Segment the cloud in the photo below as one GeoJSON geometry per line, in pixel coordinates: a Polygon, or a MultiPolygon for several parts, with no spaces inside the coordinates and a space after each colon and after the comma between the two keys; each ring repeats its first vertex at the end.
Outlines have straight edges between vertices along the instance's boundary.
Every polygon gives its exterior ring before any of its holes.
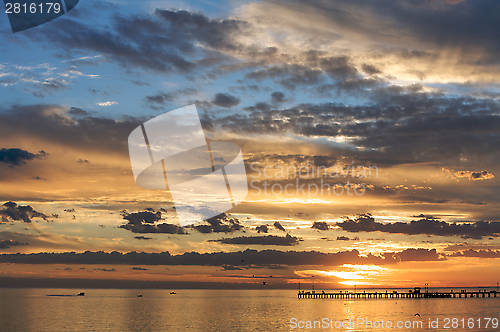
{"type": "Polygon", "coordinates": [[[500,258],[500,250],[489,250],[491,249],[484,250],[480,250],[469,249],[460,252],[456,252],[452,254],[451,254],[447,256],[454,257],[465,257],[484,258],[500,258]]]}
{"type": "Polygon", "coordinates": [[[235,266],[229,265],[223,265],[222,267],[224,271],[234,271],[243,270],[243,268],[235,266]]]}
{"type": "Polygon", "coordinates": [[[398,261],[394,259],[387,259],[369,254],[368,256],[361,256],[357,250],[345,251],[334,253],[323,253],[315,251],[289,251],[265,250],[260,251],[248,249],[244,251],[204,253],[188,252],[178,255],[172,255],[168,252],[156,253],[141,253],[135,252],[123,253],[115,252],[107,253],[102,251],[96,252],[87,251],[83,253],[68,252],[64,253],[11,254],[0,255],[0,262],[5,263],[34,264],[120,264],[143,265],[184,265],[217,266],[229,265],[234,266],[295,266],[308,265],[337,266],[345,264],[393,264],[398,261]]]}
{"type": "Polygon", "coordinates": [[[480,180],[488,180],[494,178],[494,175],[486,170],[482,171],[465,171],[467,170],[460,171],[456,171],[450,170],[446,168],[441,169],[448,174],[453,178],[457,179],[458,178],[467,178],[467,179],[475,181],[480,180]]]}
{"type": "Polygon", "coordinates": [[[18,241],[6,240],[0,240],[0,249],[7,249],[11,247],[12,246],[23,246],[30,245],[27,243],[22,243],[18,241]]]}
{"type": "Polygon", "coordinates": [[[329,229],[329,225],[325,222],[313,222],[313,224],[311,228],[320,230],[324,230],[325,231],[329,229]]]}
{"type": "Polygon", "coordinates": [[[161,109],[169,102],[171,102],[183,95],[190,95],[197,94],[198,90],[191,88],[185,88],[187,89],[182,89],[170,92],[160,92],[154,95],[146,96],[145,99],[146,103],[150,108],[155,109],[161,109]]]}
{"type": "Polygon", "coordinates": [[[285,64],[283,65],[270,67],[265,69],[259,69],[245,75],[245,78],[248,79],[260,81],[266,79],[272,79],[285,88],[292,91],[296,89],[298,85],[315,85],[324,79],[322,70],[312,68],[306,65],[296,64],[285,64]]]}
{"type": "Polygon", "coordinates": [[[274,227],[279,230],[284,231],[286,231],[284,227],[277,221],[274,223],[274,227]]]}
{"type": "Polygon", "coordinates": [[[167,10],[161,10],[157,9],[155,14],[170,23],[171,28],[178,33],[187,40],[194,38],[199,41],[214,49],[233,51],[237,51],[242,46],[236,41],[232,39],[235,34],[242,34],[250,28],[249,23],[239,20],[234,19],[216,20],[212,20],[201,14],[181,10],[176,12],[167,10]]]}
{"type": "MultiPolygon", "coordinates": [[[[0,139],[6,140],[16,137],[22,137],[35,141],[39,141],[71,149],[105,153],[120,154],[128,158],[127,138],[131,131],[149,118],[135,117],[125,117],[121,119],[113,119],[96,116],[79,116],[77,120],[65,114],[73,109],[60,106],[35,104],[37,105],[23,106],[15,105],[7,109],[2,109],[0,113],[0,139]]],[[[40,151],[38,155],[42,157],[45,153],[40,151]]],[[[22,163],[22,158],[18,161],[22,163]]]]}
{"type": "Polygon", "coordinates": [[[161,211],[159,211],[155,213],[148,211],[143,211],[145,212],[128,213],[124,212],[122,215],[124,220],[128,220],[129,224],[135,224],[133,225],[144,223],[149,224],[153,224],[158,221],[161,220],[162,216],[161,211]]]}
{"type": "MultiPolygon", "coordinates": [[[[158,223],[162,218],[162,212],[160,211],[154,212],[154,209],[150,208],[149,207],[148,211],[144,211],[132,213],[123,212],[122,215],[123,219],[128,220],[127,224],[119,226],[119,228],[125,229],[130,231],[134,233],[154,233],[177,234],[187,234],[182,227],[174,224],[164,223],[158,223]]],[[[141,239],[147,239],[142,237],[141,239]]]]}
{"type": "Polygon", "coordinates": [[[231,233],[235,231],[243,230],[244,226],[240,224],[240,220],[236,218],[230,216],[227,214],[223,213],[221,214],[210,218],[203,222],[203,224],[190,226],[199,232],[204,234],[215,233],[231,233]]]}
{"type": "Polygon", "coordinates": [[[446,256],[441,255],[437,253],[436,249],[424,249],[420,248],[416,249],[410,248],[402,251],[402,252],[390,254],[384,254],[385,257],[389,257],[396,258],[401,261],[405,262],[408,261],[435,261],[446,260],[446,256]]]}
{"type": "Polygon", "coordinates": [[[116,272],[116,269],[115,268],[111,269],[102,268],[98,268],[96,269],[92,269],[95,271],[110,272],[116,272]]]}
{"type": "Polygon", "coordinates": [[[124,225],[119,226],[119,228],[125,229],[130,231],[134,233],[152,233],[175,234],[181,234],[179,235],[187,234],[182,227],[178,226],[178,225],[166,223],[162,223],[154,225],[146,224],[133,224],[129,223],[124,225]]]}
{"type": "Polygon", "coordinates": [[[389,223],[384,223],[376,222],[371,215],[365,214],[358,216],[355,220],[348,219],[334,225],[344,230],[350,232],[376,232],[397,233],[411,235],[425,235],[448,236],[459,236],[466,239],[481,239],[484,237],[500,237],[500,222],[493,222],[481,221],[465,223],[449,223],[433,219],[423,218],[418,220],[414,220],[408,223],[403,222],[389,223]]]}
{"type": "Polygon", "coordinates": [[[339,241],[351,241],[351,240],[355,241],[359,241],[359,238],[357,237],[351,238],[344,236],[337,236],[336,240],[339,241]]]}
{"type": "Polygon", "coordinates": [[[372,75],[381,74],[381,71],[378,69],[373,65],[367,64],[363,64],[362,67],[363,72],[364,72],[369,75],[372,75]]]}
{"type": "Polygon", "coordinates": [[[265,245],[288,246],[293,246],[298,244],[301,240],[298,238],[288,234],[284,237],[271,235],[265,236],[246,236],[230,238],[225,238],[217,240],[210,240],[213,242],[219,242],[225,244],[253,245],[265,245]]]}
{"type": "MultiPolygon", "coordinates": [[[[500,142],[500,120],[497,115],[500,110],[500,106],[496,100],[484,98],[460,97],[452,98],[439,93],[423,92],[419,90],[412,92],[413,87],[400,87],[393,86],[375,89],[370,96],[371,101],[366,104],[349,106],[335,103],[300,104],[282,109],[260,109],[248,107],[249,112],[233,114],[216,118],[210,118],[211,131],[223,130],[241,135],[296,135],[304,139],[317,139],[324,138],[330,140],[336,137],[344,141],[349,146],[358,149],[357,158],[366,164],[393,165],[410,163],[437,162],[444,166],[449,165],[462,165],[466,159],[468,165],[477,167],[472,161],[481,155],[488,164],[483,167],[495,168],[500,162],[500,157],[493,153],[500,142]]],[[[484,179],[491,178],[494,172],[467,173],[471,178],[484,179]]],[[[345,149],[338,154],[349,154],[345,149]]]]}
{"type": "MultiPolygon", "coordinates": [[[[162,218],[162,214],[161,210],[156,212],[152,208],[148,208],[146,211],[131,213],[123,212],[122,215],[125,220],[129,220],[127,224],[119,226],[119,228],[126,229],[134,233],[154,233],[177,234],[188,234],[186,229],[175,224],[165,223],[158,223],[162,218]]],[[[205,220],[202,224],[193,225],[188,227],[193,229],[203,234],[216,233],[230,233],[241,230],[244,228],[240,223],[239,219],[230,216],[224,213],[205,220]]]]}
{"type": "Polygon", "coordinates": [[[71,115],[78,116],[89,116],[90,114],[90,112],[89,112],[77,107],[71,107],[69,111],[67,113],[71,115]]]}
{"type": "Polygon", "coordinates": [[[150,240],[153,238],[142,236],[136,236],[133,238],[140,240],[150,240]]]}
{"type": "Polygon", "coordinates": [[[285,95],[281,92],[273,92],[271,95],[273,104],[274,103],[281,103],[285,101],[285,95]]]}
{"type": "Polygon", "coordinates": [[[170,102],[174,100],[174,95],[171,93],[158,93],[158,94],[145,97],[146,102],[150,104],[156,104],[163,105],[167,102],[170,102]]]}
{"type": "Polygon", "coordinates": [[[234,35],[245,35],[250,28],[249,24],[243,21],[232,19],[219,20],[209,18],[203,15],[182,10],[178,11],[162,10],[158,9],[152,14],[142,14],[126,16],[117,14],[106,26],[78,21],[78,19],[61,18],[43,29],[28,32],[27,37],[35,41],[40,41],[61,47],[65,51],[68,58],[74,58],[73,52],[78,54],[87,53],[91,55],[97,54],[127,70],[138,68],[156,73],[189,72],[196,68],[198,63],[202,64],[208,62],[202,60],[216,58],[214,52],[237,52],[242,46],[234,39],[234,35]]]}
{"type": "Polygon", "coordinates": [[[398,71],[392,75],[399,76],[411,73],[416,76],[431,74],[437,75],[461,73],[464,78],[470,75],[469,68],[476,68],[475,78],[481,80],[481,75],[485,74],[494,79],[498,72],[499,66],[495,60],[500,52],[500,47],[492,46],[499,37],[499,24],[495,17],[496,4],[486,0],[467,1],[455,0],[405,0],[397,1],[383,0],[375,2],[363,0],[359,1],[340,0],[332,2],[300,0],[285,1],[273,0],[247,5],[248,18],[258,17],[261,28],[280,35],[280,39],[276,38],[276,44],[291,37],[298,41],[294,46],[298,47],[310,45],[319,48],[332,49],[336,47],[344,50],[347,43],[350,52],[362,52],[363,59],[369,58],[375,62],[382,63],[398,71]],[[429,63],[435,63],[434,68],[429,68],[429,63]],[[420,61],[419,57],[428,57],[424,61],[420,61]],[[488,73],[488,68],[495,73],[488,73]]]}
{"type": "Polygon", "coordinates": [[[0,70],[2,70],[0,84],[5,87],[8,86],[14,86],[24,84],[24,88],[23,91],[31,92],[35,97],[44,98],[46,94],[51,95],[56,92],[62,91],[68,89],[72,79],[78,76],[75,72],[69,69],[63,70],[58,70],[58,68],[51,64],[47,63],[41,63],[35,66],[25,66],[14,64],[5,63],[5,64],[0,65],[0,70]]]}
{"type": "Polygon", "coordinates": [[[214,98],[215,99],[211,102],[215,105],[226,108],[230,108],[234,106],[236,106],[240,103],[240,99],[231,95],[222,93],[217,93],[214,98]]]}
{"type": "Polygon", "coordinates": [[[36,154],[34,154],[28,151],[17,148],[2,148],[0,151],[0,162],[5,163],[12,166],[18,166],[25,165],[27,161],[42,158],[48,154],[43,150],[36,154]]]}
{"type": "Polygon", "coordinates": [[[47,220],[48,216],[42,213],[35,210],[29,205],[23,206],[11,201],[2,204],[2,210],[0,210],[0,216],[9,218],[16,221],[22,220],[26,223],[31,223],[33,218],[41,218],[47,220]]]}
{"type": "Polygon", "coordinates": [[[47,79],[41,82],[35,82],[38,84],[34,85],[39,88],[39,89],[40,90],[32,92],[34,96],[44,98],[46,94],[52,94],[55,92],[61,91],[67,89],[68,89],[68,82],[61,80],[51,79],[47,79]]]}
{"type": "Polygon", "coordinates": [[[258,233],[268,233],[268,226],[266,225],[259,225],[261,226],[257,226],[256,229],[258,233]]]}
{"type": "Polygon", "coordinates": [[[176,265],[199,266],[224,266],[242,268],[282,268],[288,266],[309,266],[313,265],[324,266],[339,266],[346,264],[384,265],[413,260],[420,261],[428,260],[433,261],[446,259],[438,254],[434,249],[416,249],[411,248],[398,252],[392,252],[377,256],[370,254],[362,257],[357,250],[343,251],[332,253],[326,253],[315,251],[290,251],[264,250],[260,251],[248,249],[236,252],[220,252],[208,253],[188,252],[177,255],[172,255],[168,252],[154,253],[140,253],[136,252],[122,253],[116,251],[109,253],[101,251],[95,252],[88,251],[81,253],[70,252],[58,253],[8,254],[0,255],[0,263],[37,264],[118,264],[143,266],[147,265],[176,265]]]}
{"type": "Polygon", "coordinates": [[[116,105],[119,103],[115,101],[108,101],[106,102],[97,102],[96,104],[100,106],[105,107],[109,106],[116,105]]]}

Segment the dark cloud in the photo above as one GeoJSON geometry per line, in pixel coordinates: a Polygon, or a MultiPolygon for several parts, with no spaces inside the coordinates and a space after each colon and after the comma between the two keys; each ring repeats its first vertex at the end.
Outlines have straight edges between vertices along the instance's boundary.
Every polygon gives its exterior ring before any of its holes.
{"type": "Polygon", "coordinates": [[[25,165],[27,161],[43,157],[47,155],[46,151],[41,151],[36,154],[34,154],[28,151],[17,148],[2,148],[0,151],[0,162],[5,163],[12,166],[18,166],[25,165]]]}
{"type": "MultiPolygon", "coordinates": [[[[32,105],[30,106],[14,106],[8,109],[2,109],[0,113],[0,139],[6,139],[17,136],[50,143],[70,148],[74,150],[83,150],[119,154],[128,157],[127,137],[134,129],[149,118],[145,117],[134,118],[125,116],[121,119],[113,119],[95,116],[81,116],[76,119],[67,116],[68,108],[54,105],[32,105]]],[[[41,157],[47,154],[41,151],[37,155],[41,157]]]]}
{"type": "Polygon", "coordinates": [[[381,74],[381,71],[374,66],[369,64],[363,64],[362,69],[366,74],[371,75],[381,74]]]}
{"type": "Polygon", "coordinates": [[[157,9],[155,14],[170,24],[171,31],[180,34],[177,36],[179,39],[183,38],[187,40],[195,39],[214,49],[230,51],[236,51],[240,50],[242,46],[232,38],[236,34],[246,34],[250,28],[249,23],[239,20],[234,19],[216,20],[212,20],[201,14],[184,11],[177,11],[161,10],[157,9]]]}
{"type": "Polygon", "coordinates": [[[232,38],[236,34],[245,34],[250,28],[249,24],[243,21],[232,19],[221,20],[211,19],[201,14],[180,11],[158,10],[152,15],[147,14],[127,16],[116,15],[109,26],[104,27],[91,23],[84,23],[74,19],[62,18],[50,25],[36,31],[30,31],[27,36],[33,40],[57,45],[67,52],[87,52],[91,54],[99,54],[126,69],[139,68],[158,73],[179,72],[188,72],[194,69],[198,63],[204,63],[202,59],[211,59],[215,56],[210,52],[219,51],[236,52],[243,47],[232,38]],[[198,43],[204,47],[197,47],[198,43]],[[194,62],[195,57],[200,60],[194,62]]]}
{"type": "MultiPolygon", "coordinates": [[[[405,49],[407,53],[416,52],[422,52],[426,49],[439,51],[443,50],[443,57],[447,56],[449,50],[454,50],[454,56],[462,61],[481,67],[488,65],[497,66],[498,62],[495,60],[500,52],[500,48],[496,42],[500,36],[500,24],[497,19],[498,7],[496,3],[486,0],[465,1],[455,0],[403,0],[395,2],[390,0],[383,0],[375,2],[367,0],[354,1],[342,0],[330,2],[324,2],[320,0],[295,0],[291,1],[273,1],[269,3],[283,8],[296,13],[298,21],[302,21],[300,17],[305,12],[310,13],[319,24],[311,24],[310,34],[317,34],[316,28],[328,26],[333,34],[340,32],[348,39],[363,42],[368,40],[373,44],[384,45],[385,50],[389,48],[405,49]]],[[[305,28],[301,23],[297,28],[305,28]]]]}
{"type": "Polygon", "coordinates": [[[288,251],[266,250],[259,251],[248,249],[244,251],[232,252],[222,252],[206,253],[188,252],[174,256],[167,252],[157,253],[143,253],[133,252],[125,253],[115,252],[107,253],[102,251],[96,252],[87,251],[83,253],[68,252],[64,253],[7,254],[0,255],[0,263],[39,264],[107,264],[148,265],[188,265],[211,266],[260,267],[275,266],[309,266],[313,265],[324,266],[339,266],[345,264],[370,264],[379,265],[394,264],[401,261],[401,256],[407,259],[414,259],[419,255],[435,260],[434,251],[422,249],[408,249],[394,253],[387,253],[382,256],[375,256],[371,254],[362,257],[357,250],[345,251],[333,253],[324,253],[316,251],[288,251]],[[405,254],[408,250],[412,254],[405,254]]]}
{"type": "Polygon", "coordinates": [[[140,240],[150,240],[153,238],[142,236],[136,236],[133,238],[140,240]]]}
{"type": "Polygon", "coordinates": [[[243,270],[243,268],[231,265],[223,265],[222,267],[224,271],[232,271],[243,270]]]}
{"type": "Polygon", "coordinates": [[[177,90],[170,92],[160,92],[154,95],[146,96],[145,99],[146,103],[150,108],[155,109],[161,109],[169,102],[171,102],[183,95],[191,95],[195,94],[199,91],[190,87],[185,89],[177,90]]]}
{"type": "Polygon", "coordinates": [[[230,216],[224,213],[213,217],[206,220],[203,224],[190,226],[199,232],[204,234],[215,233],[231,233],[235,231],[243,230],[243,226],[240,224],[240,220],[236,218],[230,216]]]}
{"type": "Polygon", "coordinates": [[[102,268],[98,268],[96,269],[92,269],[95,271],[110,272],[116,272],[116,269],[115,268],[111,269],[102,268]]]}
{"type": "Polygon", "coordinates": [[[329,229],[329,225],[325,222],[313,222],[313,224],[311,228],[325,231],[329,229]]]}
{"type": "Polygon", "coordinates": [[[156,104],[163,105],[167,102],[172,102],[174,98],[174,95],[171,93],[159,93],[159,94],[148,96],[145,97],[146,102],[152,104],[156,104]]]}
{"type": "Polygon", "coordinates": [[[71,107],[69,111],[67,113],[71,115],[78,116],[89,116],[90,114],[90,112],[89,112],[77,107],[71,107]]]}
{"type": "Polygon", "coordinates": [[[257,226],[256,229],[258,233],[268,233],[268,226],[266,225],[259,225],[261,226],[257,226]]]}
{"type": "Polygon", "coordinates": [[[49,79],[39,84],[35,85],[38,89],[38,91],[33,91],[33,95],[37,97],[44,98],[46,94],[50,95],[56,92],[68,89],[68,84],[62,81],[60,81],[53,79],[49,79]]]}
{"type": "Polygon", "coordinates": [[[265,236],[246,236],[230,238],[225,238],[217,240],[211,240],[214,242],[219,242],[225,244],[253,245],[265,245],[288,246],[293,246],[298,244],[302,240],[288,234],[284,237],[271,235],[265,236]]]}
{"type": "Polygon", "coordinates": [[[442,255],[437,253],[436,249],[424,249],[420,248],[418,249],[410,248],[398,253],[394,253],[384,254],[384,257],[389,258],[395,258],[401,261],[433,261],[446,260],[446,257],[442,255]]]}
{"type": "Polygon", "coordinates": [[[336,240],[339,241],[344,241],[359,240],[359,238],[357,237],[351,239],[351,238],[344,236],[337,236],[336,240]]]}
{"type": "Polygon", "coordinates": [[[159,211],[155,213],[148,211],[143,211],[145,212],[127,213],[123,213],[123,219],[128,220],[129,225],[130,224],[135,224],[133,225],[144,223],[149,224],[153,224],[158,221],[161,220],[162,216],[161,212],[159,211]]]}
{"type": "Polygon", "coordinates": [[[433,219],[429,219],[425,218],[412,221],[408,223],[403,222],[389,223],[384,223],[378,222],[370,215],[367,214],[359,216],[353,220],[348,219],[335,225],[348,232],[376,232],[397,233],[411,235],[425,235],[448,236],[459,236],[466,239],[481,239],[484,237],[494,237],[496,238],[500,236],[500,222],[495,222],[481,221],[466,223],[449,223],[433,219]]]}
{"type": "Polygon", "coordinates": [[[0,210],[0,216],[8,218],[18,221],[22,220],[26,223],[31,223],[33,218],[41,218],[47,220],[48,216],[42,213],[35,210],[29,205],[23,206],[11,201],[3,203],[2,210],[0,210]]]}
{"type": "MultiPolygon", "coordinates": [[[[493,167],[500,163],[500,157],[493,152],[500,143],[500,120],[497,115],[500,111],[500,106],[497,100],[484,98],[462,97],[451,98],[439,93],[420,92],[419,87],[387,87],[375,89],[371,95],[371,102],[364,105],[354,106],[333,103],[315,104],[301,104],[284,109],[260,110],[256,108],[247,108],[249,112],[230,115],[216,119],[210,119],[213,130],[220,129],[240,134],[279,135],[287,133],[312,137],[353,137],[351,145],[362,148],[357,154],[358,159],[365,163],[393,165],[404,163],[429,162],[439,162],[443,165],[465,165],[475,167],[474,160],[483,160],[488,163],[485,167],[493,167]]],[[[482,174],[466,174],[478,179],[491,178],[491,171],[483,175],[483,171],[476,171],[482,174]]]]}
{"type": "Polygon", "coordinates": [[[281,92],[273,92],[271,95],[273,104],[274,103],[281,103],[285,101],[285,95],[281,92]]]}
{"type": "Polygon", "coordinates": [[[284,227],[277,221],[274,223],[274,227],[279,230],[284,231],[286,231],[284,227]]]}
{"type": "Polygon", "coordinates": [[[483,250],[478,250],[470,249],[463,251],[454,253],[447,256],[454,257],[466,257],[485,258],[500,258],[500,250],[489,250],[491,249],[483,250]]]}
{"type": "Polygon", "coordinates": [[[264,69],[259,69],[245,75],[247,79],[257,80],[272,79],[285,88],[291,90],[295,90],[298,85],[314,85],[323,80],[323,73],[321,70],[312,68],[306,65],[300,64],[284,64],[286,65],[275,66],[264,69]]]}
{"type": "Polygon", "coordinates": [[[162,212],[160,211],[155,212],[147,211],[140,212],[132,213],[123,212],[122,215],[125,220],[128,220],[128,223],[118,227],[120,228],[128,230],[134,233],[153,233],[176,234],[187,234],[183,228],[179,226],[174,224],[164,223],[158,223],[162,218],[162,212]]]}
{"type": "Polygon", "coordinates": [[[166,223],[162,223],[154,225],[141,223],[139,224],[133,224],[129,223],[124,225],[119,226],[119,228],[125,229],[130,231],[134,233],[152,233],[175,234],[188,234],[183,228],[177,225],[173,224],[166,223]]]}
{"type": "Polygon", "coordinates": [[[22,243],[18,241],[6,240],[0,240],[0,249],[7,249],[11,247],[12,246],[23,246],[30,245],[27,243],[22,243]]]}
{"type": "MultiPolygon", "coordinates": [[[[251,264],[249,265],[240,266],[228,265],[224,265],[222,266],[223,270],[227,271],[238,270],[240,271],[254,269],[263,269],[282,270],[286,270],[288,266],[282,265],[272,265],[274,264],[266,265],[257,265],[251,264]]],[[[272,276],[258,276],[258,278],[269,278],[272,276]]],[[[250,276],[242,275],[242,277],[247,278],[250,276]]],[[[252,276],[253,279],[256,276],[252,276]]]]}
{"type": "Polygon", "coordinates": [[[132,83],[137,86],[150,86],[150,83],[139,80],[131,80],[132,83]]]}
{"type": "Polygon", "coordinates": [[[211,102],[215,105],[226,108],[230,108],[239,104],[240,103],[240,99],[234,96],[227,94],[221,93],[217,93],[214,98],[215,99],[211,102]]]}
{"type": "Polygon", "coordinates": [[[338,80],[345,80],[354,78],[358,75],[358,71],[351,63],[349,57],[345,56],[333,57],[318,57],[316,52],[311,52],[308,56],[309,64],[320,67],[323,71],[331,77],[338,80]]]}

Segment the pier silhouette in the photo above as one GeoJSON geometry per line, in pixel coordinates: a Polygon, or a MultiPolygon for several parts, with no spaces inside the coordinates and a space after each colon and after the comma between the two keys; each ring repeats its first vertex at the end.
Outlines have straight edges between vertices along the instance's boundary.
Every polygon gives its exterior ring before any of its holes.
{"type": "Polygon", "coordinates": [[[489,291],[468,291],[463,289],[459,292],[455,292],[452,290],[449,292],[435,291],[437,292],[431,292],[426,289],[425,292],[421,292],[421,287],[414,287],[413,289],[406,292],[390,291],[380,292],[376,291],[372,292],[352,292],[348,291],[330,292],[320,291],[322,292],[298,290],[298,299],[349,299],[392,298],[413,298],[417,299],[428,298],[485,298],[496,297],[499,292],[495,290],[489,291]]]}

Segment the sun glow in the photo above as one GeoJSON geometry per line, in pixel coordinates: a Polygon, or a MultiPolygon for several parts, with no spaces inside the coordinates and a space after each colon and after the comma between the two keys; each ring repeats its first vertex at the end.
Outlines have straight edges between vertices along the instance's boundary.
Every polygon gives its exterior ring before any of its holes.
{"type": "Polygon", "coordinates": [[[347,285],[372,285],[377,284],[376,279],[378,277],[388,275],[391,271],[390,269],[374,265],[343,264],[335,270],[324,271],[320,270],[312,270],[296,271],[297,274],[304,277],[314,277],[316,276],[326,278],[332,277],[338,279],[340,284],[347,285]]]}

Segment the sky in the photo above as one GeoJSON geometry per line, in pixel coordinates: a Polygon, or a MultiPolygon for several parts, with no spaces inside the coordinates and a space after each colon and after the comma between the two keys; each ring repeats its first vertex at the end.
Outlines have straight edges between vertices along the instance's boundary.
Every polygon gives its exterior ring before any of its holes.
{"type": "Polygon", "coordinates": [[[71,12],[42,25],[13,34],[6,13],[0,13],[0,227],[0,280],[7,284],[30,285],[34,280],[91,282],[101,286],[117,280],[128,285],[162,285],[204,288],[297,288],[298,284],[328,288],[429,286],[433,287],[496,286],[500,275],[499,163],[500,125],[500,21],[500,2],[480,0],[191,1],[81,1],[71,12]],[[249,191],[243,202],[219,216],[184,227],[180,225],[169,190],[147,190],[134,182],[127,142],[130,132],[153,117],[195,103],[207,142],[233,142],[240,147],[245,164],[249,191]]]}

